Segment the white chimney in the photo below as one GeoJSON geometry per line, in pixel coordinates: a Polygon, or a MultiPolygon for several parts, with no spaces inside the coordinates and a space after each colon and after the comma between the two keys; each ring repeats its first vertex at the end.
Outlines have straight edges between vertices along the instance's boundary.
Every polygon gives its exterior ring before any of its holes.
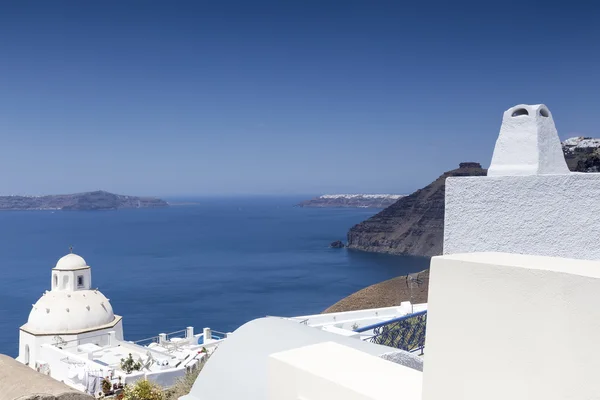
{"type": "Polygon", "coordinates": [[[500,133],[495,146],[491,164],[487,176],[560,175],[570,173],[564,158],[562,148],[552,116],[547,107],[543,104],[533,105],[526,105],[522,104],[513,107],[504,112],[500,133]]]}

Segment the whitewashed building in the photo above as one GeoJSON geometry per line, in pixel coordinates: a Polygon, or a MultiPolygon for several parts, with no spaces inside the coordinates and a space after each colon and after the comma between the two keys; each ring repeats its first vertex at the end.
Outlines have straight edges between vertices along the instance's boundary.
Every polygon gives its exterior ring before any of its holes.
{"type": "Polygon", "coordinates": [[[173,385],[176,380],[198,366],[225,338],[225,334],[216,335],[208,328],[195,335],[193,326],[167,334],[163,333],[134,343],[124,340],[122,317],[114,314],[110,301],[97,289],[93,289],[91,268],[82,257],[72,253],[61,258],[51,272],[50,291],[45,291],[37,302],[33,305],[27,321],[20,329],[18,361],[75,389],[96,396],[102,391],[101,382],[107,378],[112,385],[132,383],[141,379],[153,380],[166,388],[173,385]],[[122,368],[121,361],[130,357],[140,367],[129,371],[122,368]]]}
{"type": "Polygon", "coordinates": [[[422,371],[410,362],[410,355],[405,354],[395,363],[385,359],[376,345],[280,320],[256,320],[235,331],[231,341],[224,343],[207,364],[189,394],[181,400],[333,400],[383,400],[399,398],[405,400],[600,400],[600,343],[600,254],[600,174],[572,174],[567,169],[551,114],[545,105],[519,105],[506,110],[488,176],[448,178],[446,187],[444,255],[432,258],[431,265],[426,339],[422,371]],[[259,348],[252,343],[266,343],[259,348]]]}
{"type": "Polygon", "coordinates": [[[51,272],[51,291],[45,291],[37,302],[33,304],[27,323],[20,327],[19,353],[18,360],[34,369],[47,373],[50,365],[41,357],[42,345],[47,344],[54,345],[75,340],[84,343],[86,338],[104,337],[105,342],[110,337],[121,340],[123,336],[122,317],[114,314],[109,300],[98,290],[92,288],[91,268],[81,256],[71,253],[61,258],[51,272]]]}
{"type": "MultiPolygon", "coordinates": [[[[250,328],[239,328],[240,332],[255,330],[256,336],[249,343],[246,334],[227,339],[228,334],[204,328],[202,333],[195,334],[193,327],[132,342],[124,340],[123,317],[114,314],[110,301],[97,289],[93,289],[91,268],[82,257],[71,253],[61,258],[51,272],[50,291],[45,291],[40,298],[32,307],[27,323],[20,328],[20,337],[18,361],[71,387],[98,397],[102,391],[101,384],[107,378],[112,385],[130,384],[143,379],[154,381],[167,389],[180,378],[197,367],[224,342],[230,341],[249,354],[247,349],[253,346],[262,354],[269,354],[275,349],[296,347],[300,344],[315,342],[307,339],[294,340],[295,329],[306,330],[317,337],[345,341],[352,337],[351,344],[364,348],[371,348],[374,353],[402,363],[407,363],[413,368],[422,370],[422,360],[416,356],[360,341],[372,336],[370,326],[418,311],[424,312],[426,305],[413,305],[407,302],[398,306],[356,312],[283,318],[266,318],[264,323],[252,322],[247,324],[250,328]],[[278,341],[262,333],[266,331],[280,331],[288,329],[284,341],[278,341]],[[139,366],[129,371],[121,361],[130,357],[139,366]],[[353,332],[354,327],[362,327],[362,333],[353,332]],[[269,324],[274,324],[275,328],[265,328],[269,324]]],[[[243,370],[243,363],[235,363],[227,368],[232,373],[243,370]]],[[[228,353],[227,347],[222,353],[228,353]]],[[[219,364],[218,359],[213,365],[219,364]]]]}

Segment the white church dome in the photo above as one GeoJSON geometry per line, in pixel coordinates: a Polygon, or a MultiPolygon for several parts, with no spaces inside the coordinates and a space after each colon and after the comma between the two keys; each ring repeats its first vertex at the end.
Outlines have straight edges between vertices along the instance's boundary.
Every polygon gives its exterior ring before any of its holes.
{"type": "Polygon", "coordinates": [[[86,262],[81,256],[71,253],[66,255],[59,259],[54,269],[57,270],[75,270],[84,268],[88,267],[86,262]]]}
{"type": "Polygon", "coordinates": [[[99,290],[79,290],[77,291],[50,291],[45,293],[33,306],[26,325],[27,329],[40,333],[66,333],[74,331],[89,330],[109,324],[116,319],[108,299],[99,290]]]}

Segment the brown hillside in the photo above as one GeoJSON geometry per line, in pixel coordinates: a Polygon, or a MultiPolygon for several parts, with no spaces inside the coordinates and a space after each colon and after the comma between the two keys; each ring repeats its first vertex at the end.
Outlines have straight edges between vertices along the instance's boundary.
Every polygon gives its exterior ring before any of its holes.
{"type": "Polygon", "coordinates": [[[373,308],[397,306],[403,301],[412,301],[414,304],[427,302],[429,275],[429,268],[427,270],[414,274],[394,278],[365,288],[347,297],[325,310],[324,313],[350,311],[373,308]]]}

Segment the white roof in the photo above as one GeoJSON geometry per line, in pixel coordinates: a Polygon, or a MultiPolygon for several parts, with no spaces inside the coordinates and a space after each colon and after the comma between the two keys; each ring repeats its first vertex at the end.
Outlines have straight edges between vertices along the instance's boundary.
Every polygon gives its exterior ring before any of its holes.
{"type": "Polygon", "coordinates": [[[109,300],[98,290],[80,290],[76,291],[48,291],[34,304],[29,316],[28,322],[21,328],[35,334],[63,334],[86,330],[93,330],[97,328],[103,328],[108,324],[118,321],[115,316],[109,300]]]}
{"type": "Polygon", "coordinates": [[[59,259],[54,269],[55,270],[76,270],[85,268],[89,268],[85,260],[81,256],[71,253],[66,255],[59,259]]]}
{"type": "Polygon", "coordinates": [[[423,362],[418,356],[396,349],[347,337],[304,325],[287,319],[275,318],[261,318],[249,322],[239,328],[221,343],[202,370],[188,395],[179,398],[182,400],[241,400],[261,400],[268,399],[268,361],[270,354],[318,343],[333,342],[347,346],[371,355],[387,359],[422,372],[423,362]],[[394,357],[389,356],[392,352],[394,357]]]}

